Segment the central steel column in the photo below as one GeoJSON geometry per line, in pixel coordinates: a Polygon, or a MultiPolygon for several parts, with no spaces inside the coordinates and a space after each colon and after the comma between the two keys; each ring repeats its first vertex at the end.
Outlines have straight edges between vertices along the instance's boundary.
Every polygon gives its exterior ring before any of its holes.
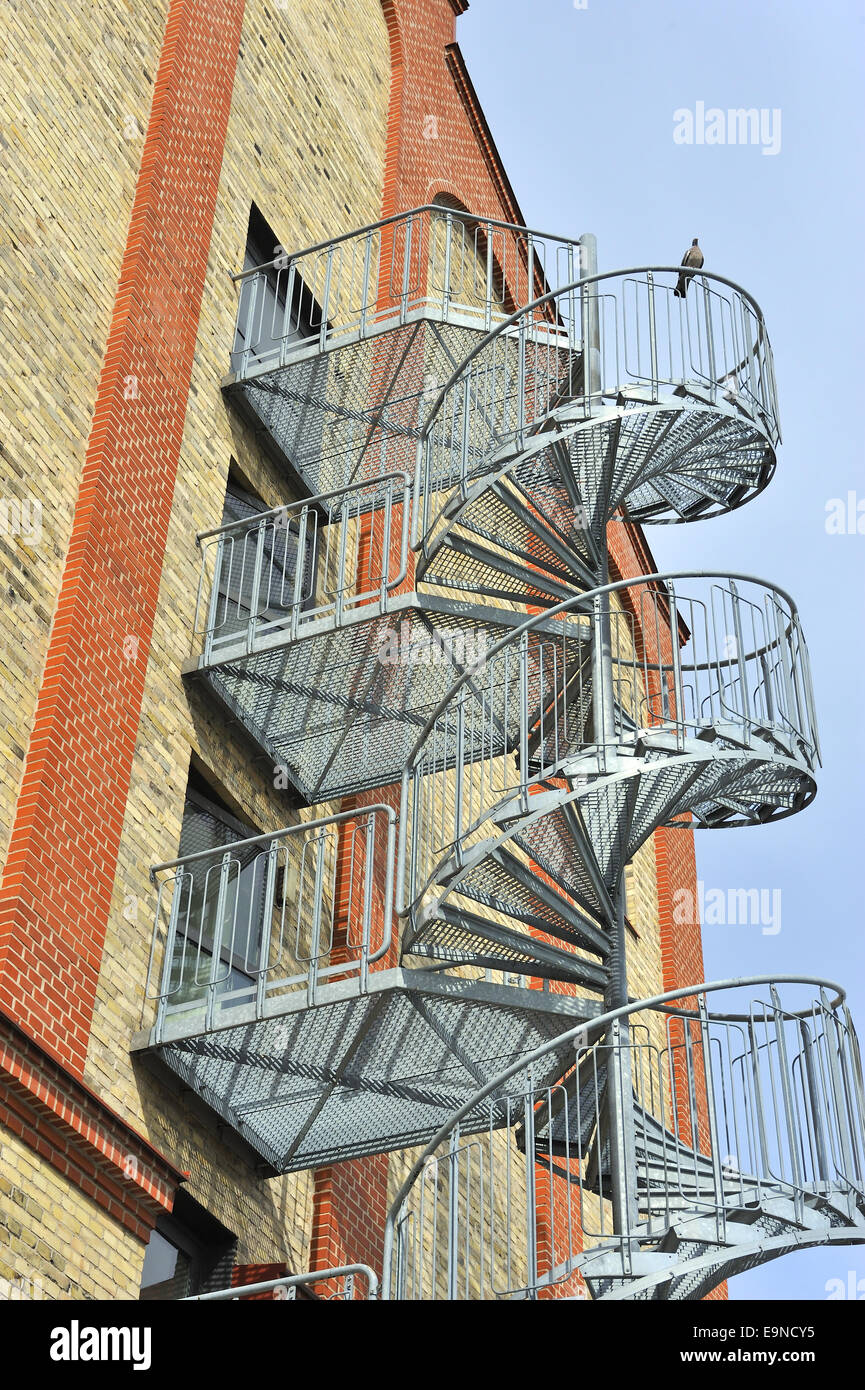
{"type": "MultiPolygon", "coordinates": [[[[614,1231],[625,1234],[633,1229],[637,1218],[636,1169],[629,1023],[625,1020],[616,1020],[609,1031],[607,1109],[611,1172],[609,1190],[604,1193],[612,1204],[614,1231]]],[[[594,599],[592,668],[593,674],[594,737],[599,752],[600,769],[607,773],[615,771],[617,761],[613,655],[611,632],[611,598],[607,593],[594,599]]],[[[615,918],[609,924],[608,986],[605,995],[605,1010],[612,1010],[628,1004],[624,872],[623,866],[614,892],[615,918]]],[[[590,399],[599,400],[602,385],[600,327],[597,282],[585,286],[581,293],[584,391],[590,399]]],[[[594,234],[581,236],[581,278],[586,279],[597,275],[597,244],[594,234]]],[[[598,587],[609,583],[608,548],[605,535],[599,538],[598,587]]],[[[630,1246],[626,1242],[623,1247],[626,1270],[630,1263],[630,1246]]]]}

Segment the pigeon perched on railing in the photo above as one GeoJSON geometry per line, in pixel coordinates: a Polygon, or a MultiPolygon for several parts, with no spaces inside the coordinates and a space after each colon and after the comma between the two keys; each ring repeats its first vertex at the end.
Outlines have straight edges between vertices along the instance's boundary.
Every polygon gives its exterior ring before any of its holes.
{"type": "Polygon", "coordinates": [[[691,268],[691,275],[686,271],[681,272],[674,292],[676,296],[684,298],[687,292],[688,282],[694,271],[702,268],[704,261],[703,254],[698,244],[698,239],[694,238],[692,245],[686,250],[680,265],[691,268]]]}

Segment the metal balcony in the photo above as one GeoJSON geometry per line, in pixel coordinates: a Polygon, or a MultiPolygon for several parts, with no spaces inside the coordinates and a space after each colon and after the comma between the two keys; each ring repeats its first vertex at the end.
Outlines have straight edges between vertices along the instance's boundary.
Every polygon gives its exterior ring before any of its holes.
{"type": "Polygon", "coordinates": [[[817,980],[763,978],[698,985],[627,1005],[572,1032],[570,1065],[555,1086],[537,1079],[543,1050],[478,1089],[418,1157],[388,1214],[384,1296],[399,1299],[699,1299],[736,1272],[812,1245],[865,1243],[865,1099],[857,1040],[839,986],[817,980]],[[616,1164],[615,1114],[627,1137],[623,1162],[616,1164]],[[501,1089],[522,1077],[521,1086],[502,1100],[501,1089]]]}
{"type": "Polygon", "coordinates": [[[235,522],[198,536],[202,557],[195,618],[194,653],[184,668],[187,676],[200,679],[310,803],[398,781],[420,727],[457,678],[482,665],[488,646],[520,623],[525,608],[485,605],[482,595],[444,593],[411,585],[409,478],[400,472],[235,522]]]}
{"type": "MultiPolygon", "coordinates": [[[[374,804],[156,866],[157,904],[143,1029],[133,1045],[242,1139],[268,1173],[286,1172],[426,1142],[483,1078],[597,1011],[596,1004],[528,988],[511,974],[479,970],[452,977],[403,966],[395,914],[396,818],[390,807],[374,804]]],[[[551,1078],[561,1063],[555,1046],[549,1053],[551,1078]]]]}
{"type": "Polygon", "coordinates": [[[580,278],[580,243],[431,204],[297,252],[280,254],[271,264],[238,274],[238,310],[231,356],[232,371],[223,384],[230,399],[257,427],[263,426],[274,450],[297,471],[312,494],[328,492],[360,479],[396,470],[412,470],[425,401],[491,327],[547,290],[580,278]]]}

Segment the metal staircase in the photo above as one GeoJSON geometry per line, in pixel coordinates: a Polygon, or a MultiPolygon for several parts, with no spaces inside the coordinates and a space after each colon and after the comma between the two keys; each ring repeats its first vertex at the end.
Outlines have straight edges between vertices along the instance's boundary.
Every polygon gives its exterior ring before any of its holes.
{"type": "Polygon", "coordinates": [[[768,484],[779,438],[771,352],[759,306],[724,277],[700,273],[680,300],[673,266],[597,274],[593,237],[568,242],[432,205],[242,275],[229,396],[309,496],[204,533],[193,652],[184,673],[218,699],[315,811],[287,829],[162,864],[148,993],[156,1015],[135,1046],[201,1100],[272,1174],[393,1149],[428,1145],[390,1214],[384,1291],[392,1297],[700,1297],[729,1273],[801,1243],[861,1238],[862,1082],[850,1020],[825,998],[791,1014],[774,992],[754,1007],[730,1073],[718,1076],[714,1047],[730,1046],[731,1015],[710,1019],[698,981],[692,1007],[664,1008],[687,992],[636,1003],[628,992],[625,868],[656,829],[757,824],[796,812],[813,799],[819,751],[807,655],[795,603],[779,588],[750,576],[709,573],[609,578],[607,526],[692,520],[733,510],[768,484]],[[728,1173],[730,1115],[764,1126],[758,1083],[782,1088],[781,1122],[728,1173]],[[341,813],[320,804],[350,796],[341,813]],[[771,1020],[773,1041],[754,1041],[771,1020]]]}
{"type": "Polygon", "coordinates": [[[534,1078],[542,1052],[512,1068],[524,1078],[523,1091],[499,1100],[504,1075],[477,1093],[418,1156],[387,1218],[384,1297],[402,1299],[487,1298],[699,1299],[729,1276],[801,1247],[865,1241],[865,1150],[862,1131],[862,1074],[855,1036],[838,987],[816,980],[756,978],[707,984],[686,999],[684,989],[625,1006],[571,1033],[571,1066],[553,1086],[534,1078]],[[628,1164],[617,1176],[612,1119],[616,1111],[628,1113],[628,1164]],[[620,1185],[629,1215],[624,1223],[615,1212],[620,1185]],[[782,1001],[779,987],[798,998],[792,1007],[782,1001]]]}

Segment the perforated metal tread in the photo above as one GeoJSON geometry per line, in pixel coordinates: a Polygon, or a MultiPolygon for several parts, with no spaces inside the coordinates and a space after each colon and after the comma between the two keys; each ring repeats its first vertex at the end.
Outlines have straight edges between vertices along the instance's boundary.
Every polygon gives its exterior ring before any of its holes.
{"type": "MultiPolygon", "coordinates": [[[[169,1019],[170,1034],[160,1043],[152,1035],[136,1040],[260,1154],[274,1172],[294,1171],[427,1142],[453,1111],[512,1060],[553,1038],[598,1009],[592,1002],[534,990],[438,976],[424,971],[389,970],[371,976],[369,994],[360,994],[356,984],[323,986],[313,1007],[301,995],[284,999],[281,1011],[258,1021],[224,1021],[214,1032],[202,1035],[192,1017],[169,1019]]],[[[545,1069],[552,1080],[567,1066],[567,1048],[546,1058],[545,1069]]],[[[477,1128],[486,1128],[490,1119],[482,1106],[477,1128]]],[[[513,1081],[515,1091],[525,1081],[518,1075],[513,1081]]]]}
{"type": "MultiPolygon", "coordinates": [[[[274,765],[285,769],[289,779],[308,801],[320,801],[397,781],[427,719],[460,675],[492,644],[526,619],[525,614],[412,594],[394,601],[387,615],[359,616],[341,628],[323,624],[292,642],[274,633],[264,648],[246,656],[240,643],[236,658],[225,650],[218,663],[192,671],[245,727],[274,765]]],[[[502,726],[502,753],[511,747],[507,731],[518,719],[516,691],[502,691],[498,696],[502,726]]],[[[574,625],[575,656],[582,638],[574,625]]],[[[543,674],[535,680],[539,699],[543,674]]],[[[445,758],[456,757],[456,747],[445,758]]]]}

